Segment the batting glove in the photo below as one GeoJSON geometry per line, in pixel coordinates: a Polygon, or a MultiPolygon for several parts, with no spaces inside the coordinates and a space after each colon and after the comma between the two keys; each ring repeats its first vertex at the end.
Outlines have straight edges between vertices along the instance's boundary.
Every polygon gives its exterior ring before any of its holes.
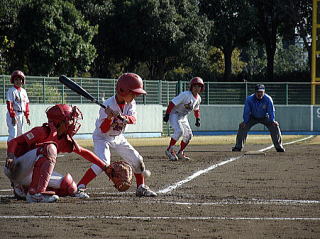
{"type": "Polygon", "coordinates": [[[165,114],[165,117],[164,115],[163,120],[164,122],[168,122],[170,114],[165,114]]]}
{"type": "Polygon", "coordinates": [[[196,118],[195,126],[198,127],[200,127],[200,118],[196,118]]]}

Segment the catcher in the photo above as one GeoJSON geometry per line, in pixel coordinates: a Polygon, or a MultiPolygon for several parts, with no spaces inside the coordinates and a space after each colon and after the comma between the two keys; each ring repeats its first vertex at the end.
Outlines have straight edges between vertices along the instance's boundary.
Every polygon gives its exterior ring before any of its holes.
{"type": "Polygon", "coordinates": [[[64,104],[59,104],[49,108],[46,112],[48,122],[39,127],[36,127],[14,139],[8,142],[7,155],[4,171],[5,175],[9,178],[13,187],[15,197],[18,199],[24,199],[28,202],[42,202],[49,203],[57,201],[60,196],[72,196],[84,198],[85,193],[77,190],[77,186],[69,172],[64,176],[54,171],[58,153],[69,153],[73,152],[93,163],[108,174],[113,170],[106,166],[106,164],[90,151],[78,145],[76,141],[72,138],[77,132],[81,126],[78,120],[82,119],[82,112],[75,106],[71,106],[64,104]]]}
{"type": "MultiPolygon", "coordinates": [[[[145,184],[145,175],[150,175],[150,173],[145,167],[142,156],[131,146],[123,134],[127,124],[135,124],[137,119],[136,114],[136,108],[135,97],[136,97],[147,92],[143,90],[143,81],[137,74],[131,73],[125,73],[119,77],[116,86],[116,94],[103,102],[107,109],[100,108],[99,117],[96,122],[96,127],[93,133],[94,151],[98,157],[104,161],[108,166],[110,163],[110,146],[123,158],[126,163],[132,167],[136,181],[137,187],[136,192],[136,196],[141,197],[153,197],[158,195],[145,184]]],[[[103,171],[99,165],[94,164],[87,171],[78,184],[78,190],[84,190],[88,184],[98,175],[103,171]]],[[[115,177],[113,180],[116,188],[120,191],[124,191],[117,186],[117,180],[115,177]]],[[[116,170],[113,164],[110,164],[114,171],[116,170]]]]}

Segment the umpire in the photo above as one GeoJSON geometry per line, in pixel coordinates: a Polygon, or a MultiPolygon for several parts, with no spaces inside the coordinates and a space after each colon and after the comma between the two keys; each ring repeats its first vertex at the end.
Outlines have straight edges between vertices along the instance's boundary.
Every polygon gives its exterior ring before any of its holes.
{"type": "Polygon", "coordinates": [[[271,96],[265,93],[265,86],[262,84],[257,84],[255,88],[255,93],[247,97],[244,108],[243,115],[243,122],[239,124],[239,127],[236,139],[236,145],[232,149],[232,151],[241,151],[247,138],[247,134],[251,127],[259,123],[263,124],[269,129],[274,146],[277,152],[286,152],[282,145],[281,132],[279,127],[279,123],[275,119],[275,110],[271,96]]]}

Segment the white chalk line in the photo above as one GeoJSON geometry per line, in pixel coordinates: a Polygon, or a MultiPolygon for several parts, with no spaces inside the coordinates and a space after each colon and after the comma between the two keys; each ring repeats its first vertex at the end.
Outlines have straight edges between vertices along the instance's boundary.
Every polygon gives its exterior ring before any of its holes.
{"type": "MultiPolygon", "coordinates": [[[[160,200],[154,198],[147,200],[139,200],[135,197],[131,199],[118,199],[110,198],[110,196],[104,197],[94,197],[94,201],[90,200],[81,200],[82,203],[99,203],[103,202],[114,203],[129,203],[136,202],[148,204],[170,204],[181,205],[194,206],[192,205],[201,206],[206,206],[229,205],[273,205],[292,206],[303,205],[320,204],[320,200],[301,200],[279,199],[255,199],[257,198],[249,199],[226,199],[218,200],[210,202],[202,202],[178,201],[168,201],[160,199],[160,200]]],[[[103,194],[114,196],[120,196],[124,193],[116,193],[102,192],[99,194],[103,194]]],[[[13,195],[0,195],[0,198],[13,198],[13,195]]],[[[129,192],[125,194],[134,194],[134,192],[129,192]]]]}
{"type": "Polygon", "coordinates": [[[320,221],[320,218],[316,217],[224,217],[214,216],[192,217],[188,216],[184,217],[176,216],[111,216],[107,215],[103,216],[52,216],[54,215],[48,216],[43,216],[21,215],[17,215],[13,216],[0,216],[0,219],[57,219],[109,219],[116,220],[114,219],[127,220],[143,220],[147,221],[154,220],[238,220],[261,221],[320,221]]]}
{"type": "MultiPolygon", "coordinates": [[[[152,204],[172,204],[176,205],[199,206],[206,206],[235,205],[270,205],[274,206],[275,205],[288,206],[307,205],[316,204],[320,204],[320,200],[291,200],[273,199],[269,200],[259,199],[235,199],[231,200],[229,199],[225,199],[209,202],[194,202],[186,201],[188,202],[182,201],[173,201],[157,200],[154,199],[150,200],[138,201],[139,203],[152,204]]],[[[85,203],[92,203],[94,202],[101,203],[101,201],[107,202],[118,203],[129,203],[136,202],[136,199],[128,200],[130,199],[113,199],[109,197],[95,197],[95,201],[82,201],[85,203]]]]}
{"type": "MultiPolygon", "coordinates": [[[[190,176],[185,179],[175,183],[165,188],[158,191],[157,193],[164,194],[172,191],[184,184],[194,179],[203,174],[207,173],[212,170],[218,167],[237,160],[245,156],[246,155],[242,155],[234,158],[231,158],[225,161],[223,161],[217,164],[215,164],[207,168],[196,172],[190,176]]],[[[311,138],[315,136],[308,136],[308,137],[301,139],[292,141],[284,144],[285,145],[293,144],[299,142],[310,139],[311,138]]],[[[275,147],[272,145],[265,148],[258,150],[259,151],[263,152],[275,147]]]]}

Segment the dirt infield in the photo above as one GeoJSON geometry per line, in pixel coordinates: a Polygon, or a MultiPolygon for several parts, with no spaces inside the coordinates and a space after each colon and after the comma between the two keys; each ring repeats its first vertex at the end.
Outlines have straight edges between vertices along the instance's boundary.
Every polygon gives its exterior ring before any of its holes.
{"type": "MultiPolygon", "coordinates": [[[[266,155],[246,155],[242,152],[230,152],[234,139],[219,142],[203,145],[194,141],[187,150],[192,161],[169,162],[165,157],[163,143],[157,143],[153,146],[140,146],[141,142],[133,143],[144,158],[147,168],[152,171],[151,177],[147,179],[147,184],[160,194],[155,198],[136,198],[133,187],[126,193],[117,193],[103,174],[98,177],[89,185],[88,191],[90,199],[83,200],[69,197],[63,198],[57,203],[49,204],[30,204],[13,198],[9,181],[1,171],[0,176],[0,238],[201,238],[320,238],[320,135],[303,141],[285,145],[286,153],[278,153],[272,148],[266,151],[266,155]]],[[[91,164],[73,153],[59,157],[55,170],[61,173],[70,172],[77,182],[91,164]]],[[[249,138],[245,151],[265,150],[270,145],[270,137],[253,140],[249,138]]],[[[308,137],[306,136],[284,138],[286,143],[291,142],[308,137]]],[[[5,148],[0,150],[0,166],[4,166],[5,148]]],[[[118,154],[113,153],[112,161],[119,160],[118,154]]],[[[164,139],[166,144],[169,139],[164,139]]]]}

